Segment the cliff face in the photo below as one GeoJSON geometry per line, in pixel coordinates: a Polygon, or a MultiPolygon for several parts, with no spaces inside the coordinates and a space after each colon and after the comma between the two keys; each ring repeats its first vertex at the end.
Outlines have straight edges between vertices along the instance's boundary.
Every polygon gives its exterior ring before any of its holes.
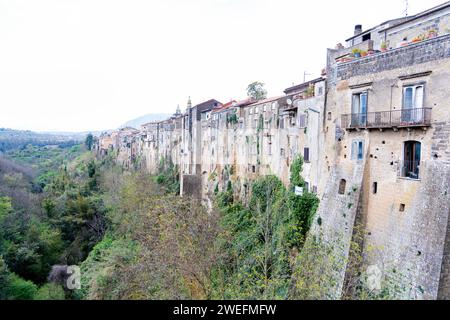
{"type": "MultiPolygon", "coordinates": [[[[113,151],[119,163],[126,167],[143,166],[151,173],[157,173],[161,166],[170,162],[177,166],[180,174],[182,195],[190,195],[209,201],[215,189],[223,190],[231,182],[236,196],[245,200],[250,192],[250,182],[262,175],[275,174],[288,186],[290,165],[295,157],[302,156],[305,161],[303,174],[309,191],[317,193],[321,202],[312,234],[322,234],[327,241],[336,243],[335,254],[347,262],[350,253],[350,246],[356,226],[364,228],[362,272],[377,270],[382,287],[387,287],[395,297],[421,299],[449,298],[449,260],[450,167],[450,117],[448,102],[450,98],[450,34],[348,62],[340,62],[340,50],[329,50],[327,76],[293,88],[284,96],[257,102],[235,101],[225,105],[209,101],[187,109],[185,114],[177,114],[167,120],[144,125],[140,131],[123,129],[112,134],[100,137],[95,150],[102,156],[113,151]],[[396,287],[389,287],[395,281],[396,287]]],[[[333,298],[340,298],[347,271],[336,269],[336,286],[333,298]]]]}

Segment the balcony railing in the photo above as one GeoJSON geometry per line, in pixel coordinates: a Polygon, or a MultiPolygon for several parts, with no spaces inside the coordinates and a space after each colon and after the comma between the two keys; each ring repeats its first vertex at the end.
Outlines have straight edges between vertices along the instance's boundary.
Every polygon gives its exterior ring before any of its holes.
{"type": "Polygon", "coordinates": [[[431,108],[420,108],[416,109],[406,109],[398,110],[363,113],[346,114],[342,115],[341,124],[343,128],[350,129],[384,128],[415,127],[425,127],[431,125],[431,108]]]}

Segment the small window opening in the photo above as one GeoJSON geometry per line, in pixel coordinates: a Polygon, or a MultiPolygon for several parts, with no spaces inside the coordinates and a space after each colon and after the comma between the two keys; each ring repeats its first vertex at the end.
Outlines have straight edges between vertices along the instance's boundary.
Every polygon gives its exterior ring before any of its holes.
{"type": "Polygon", "coordinates": [[[404,212],[405,210],[405,204],[400,204],[399,210],[400,212],[404,212]]]}
{"type": "Polygon", "coordinates": [[[373,194],[377,194],[377,182],[373,182],[373,184],[372,188],[373,194]]]}
{"type": "Polygon", "coordinates": [[[346,185],[346,181],[345,179],[341,179],[339,185],[339,189],[338,193],[342,195],[346,194],[345,193],[346,185]]]}
{"type": "Polygon", "coordinates": [[[306,162],[310,162],[309,149],[309,147],[305,147],[304,150],[304,161],[306,162]]]}

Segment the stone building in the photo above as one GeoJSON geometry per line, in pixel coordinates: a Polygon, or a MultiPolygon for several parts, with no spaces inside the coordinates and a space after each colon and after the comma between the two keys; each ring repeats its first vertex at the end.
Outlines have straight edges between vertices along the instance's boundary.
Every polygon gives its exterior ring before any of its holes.
{"type": "Polygon", "coordinates": [[[233,100],[223,104],[214,99],[192,106],[190,98],[184,113],[179,110],[169,119],[144,125],[141,130],[127,129],[101,136],[96,147],[99,154],[105,154],[111,149],[117,152],[117,162],[129,168],[139,160],[152,173],[157,174],[162,158],[180,167],[181,195],[192,195],[209,204],[215,190],[224,190],[231,185],[235,194],[244,201],[249,197],[251,181],[263,175],[274,174],[288,187],[291,162],[300,155],[304,159],[303,174],[308,192],[316,192],[321,200],[311,234],[320,235],[334,244],[334,253],[344,261],[344,267],[336,273],[336,286],[331,297],[338,298],[343,293],[351,241],[356,239],[354,230],[363,228],[363,237],[358,239],[364,250],[361,271],[376,270],[384,287],[396,282],[390,293],[394,297],[421,299],[450,298],[450,155],[450,114],[448,104],[450,100],[450,1],[416,15],[387,21],[364,32],[359,24],[344,46],[328,49],[326,72],[319,78],[285,89],[284,95],[259,101],[233,100]]]}
{"type": "MultiPolygon", "coordinates": [[[[386,43],[395,44],[400,39],[411,39],[412,34],[422,40],[394,46],[385,52],[379,52],[349,61],[342,61],[343,54],[357,47],[364,47],[371,40],[367,40],[352,47],[328,51],[328,70],[326,115],[324,141],[321,187],[325,190],[318,213],[321,219],[321,226],[316,226],[328,239],[345,244],[336,247],[337,253],[347,257],[355,224],[364,226],[363,244],[365,255],[363,270],[380,270],[382,284],[395,283],[399,286],[393,290],[394,295],[403,298],[426,299],[449,298],[449,263],[448,256],[450,235],[447,229],[450,207],[450,115],[448,105],[450,98],[450,52],[449,15],[450,3],[442,5],[383,30],[386,43]]],[[[339,297],[346,270],[342,270],[336,293],[339,297]]]]}

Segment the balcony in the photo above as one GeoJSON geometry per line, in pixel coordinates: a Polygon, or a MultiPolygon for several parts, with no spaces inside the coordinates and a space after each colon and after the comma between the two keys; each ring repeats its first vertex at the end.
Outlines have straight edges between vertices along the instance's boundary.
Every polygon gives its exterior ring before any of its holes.
{"type": "Polygon", "coordinates": [[[417,109],[409,109],[386,111],[364,113],[344,114],[341,119],[341,126],[347,130],[370,129],[387,129],[422,127],[427,127],[431,125],[431,108],[421,108],[417,109]]]}

